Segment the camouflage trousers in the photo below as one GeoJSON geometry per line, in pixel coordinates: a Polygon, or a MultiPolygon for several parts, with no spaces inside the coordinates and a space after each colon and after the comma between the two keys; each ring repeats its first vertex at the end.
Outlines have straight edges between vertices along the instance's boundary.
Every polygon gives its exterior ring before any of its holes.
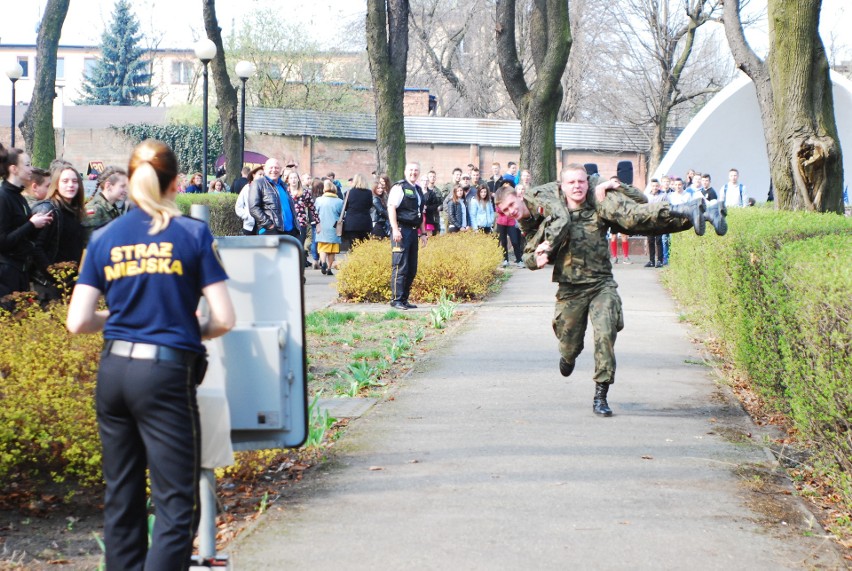
{"type": "Polygon", "coordinates": [[[613,231],[630,235],[661,235],[680,232],[692,228],[692,222],[688,218],[672,215],[669,202],[663,202],[647,204],[640,204],[620,193],[610,192],[605,199],[597,207],[598,214],[605,220],[611,223],[613,231]]]}
{"type": "Polygon", "coordinates": [[[607,280],[588,286],[577,286],[561,282],[557,292],[553,328],[559,342],[560,356],[570,363],[574,363],[584,347],[584,338],[588,322],[591,321],[594,335],[594,353],[595,367],[594,382],[599,383],[613,383],[616,367],[614,344],[618,333],[624,326],[621,300],[616,290],[616,283],[612,280],[607,280]]]}

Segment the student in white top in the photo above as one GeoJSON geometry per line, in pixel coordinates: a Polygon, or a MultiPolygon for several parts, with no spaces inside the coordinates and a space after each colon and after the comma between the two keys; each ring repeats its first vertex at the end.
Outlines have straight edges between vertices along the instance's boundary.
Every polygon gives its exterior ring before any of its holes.
{"type": "Polygon", "coordinates": [[[720,190],[720,200],[724,203],[725,207],[743,207],[748,205],[748,197],[745,185],[738,182],[739,173],[737,169],[733,168],[729,170],[728,181],[720,190]]]}

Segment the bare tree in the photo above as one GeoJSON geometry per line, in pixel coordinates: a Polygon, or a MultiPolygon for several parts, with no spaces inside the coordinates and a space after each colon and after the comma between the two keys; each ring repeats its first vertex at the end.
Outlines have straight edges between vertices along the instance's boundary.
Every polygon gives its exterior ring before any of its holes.
{"type": "MultiPolygon", "coordinates": [[[[616,32],[610,40],[607,51],[616,80],[609,83],[605,104],[613,110],[614,115],[635,125],[651,126],[652,130],[648,172],[653,172],[662,160],[666,133],[677,113],[700,106],[731,79],[731,72],[718,65],[718,50],[707,50],[706,57],[697,57],[702,46],[699,30],[721,13],[722,0],[618,0],[609,4],[606,19],[614,23],[616,32]]],[[[713,40],[705,35],[704,43],[710,42],[714,45],[713,40]]]]}
{"type": "Polygon", "coordinates": [[[217,50],[216,55],[211,62],[211,70],[216,91],[217,106],[222,134],[224,153],[229,175],[238,177],[243,165],[243,158],[240,154],[241,144],[241,134],[237,117],[238,108],[236,90],[230,80],[227,68],[222,37],[215,10],[215,0],[203,0],[203,17],[207,36],[216,46],[217,50]]]}
{"type": "Polygon", "coordinates": [[[842,213],[842,154],[835,121],[832,87],[827,57],[818,31],[821,0],[798,0],[794,2],[772,0],[768,1],[769,49],[766,60],[761,60],[746,42],[740,17],[740,0],[725,1],[723,18],[726,34],[737,66],[751,78],[756,88],[769,156],[770,172],[778,208],[788,210],[807,210],[842,213]]]}
{"type": "Polygon", "coordinates": [[[369,65],[373,83],[376,117],[377,172],[387,172],[392,179],[402,178],[405,166],[404,93],[407,69],[409,5],[408,0],[367,0],[366,30],[369,65]]]}
{"type": "Polygon", "coordinates": [[[416,39],[409,52],[409,77],[418,85],[427,86],[438,98],[438,113],[445,116],[485,117],[516,116],[510,100],[501,81],[496,61],[496,45],[492,31],[495,23],[490,0],[459,0],[455,2],[436,0],[413,0],[410,17],[411,36],[416,39]],[[482,18],[485,13],[491,17],[482,18]]]}
{"type": "Polygon", "coordinates": [[[53,121],[53,101],[56,96],[55,87],[58,44],[70,0],[48,0],[39,28],[37,37],[36,78],[31,102],[20,124],[25,143],[26,150],[30,155],[34,165],[46,168],[56,156],[56,145],[53,121]]]}
{"type": "Polygon", "coordinates": [[[555,123],[563,95],[561,81],[571,49],[571,37],[567,2],[563,0],[534,0],[530,14],[530,30],[528,34],[535,78],[529,80],[520,59],[516,34],[516,0],[497,0],[496,6],[497,20],[496,29],[498,61],[504,84],[520,116],[521,126],[520,151],[520,164],[529,170],[534,181],[547,181],[556,179],[555,123]]]}

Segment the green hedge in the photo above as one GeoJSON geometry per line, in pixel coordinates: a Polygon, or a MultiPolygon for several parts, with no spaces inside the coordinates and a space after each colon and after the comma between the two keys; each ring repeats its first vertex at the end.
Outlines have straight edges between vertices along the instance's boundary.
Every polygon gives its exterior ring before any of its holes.
{"type": "Polygon", "coordinates": [[[210,228],[213,236],[242,236],[242,221],[236,214],[234,210],[237,194],[229,193],[213,193],[211,194],[178,194],[176,201],[182,213],[189,216],[191,204],[200,204],[207,205],[210,209],[210,228]]]}
{"type": "MultiPolygon", "coordinates": [[[[664,276],[669,287],[687,311],[689,318],[715,335],[737,368],[749,376],[755,387],[776,408],[790,415],[803,437],[814,441],[823,458],[833,465],[833,474],[839,481],[852,472],[852,272],[852,220],[832,214],[778,212],[768,208],[733,209],[728,218],[730,229],[726,237],[701,238],[684,233],[673,236],[670,269],[664,276]]],[[[847,485],[848,501],[852,503],[852,489],[847,485]]]]}
{"type": "MultiPolygon", "coordinates": [[[[503,253],[495,236],[478,233],[456,233],[428,238],[427,247],[420,246],[418,258],[418,272],[412,285],[411,296],[414,301],[433,302],[438,299],[443,288],[458,300],[478,299],[485,295],[499,272],[498,268],[503,258],[503,253]]],[[[341,297],[354,301],[385,302],[390,300],[391,248],[389,240],[367,240],[352,247],[337,275],[337,288],[341,297]]]]}

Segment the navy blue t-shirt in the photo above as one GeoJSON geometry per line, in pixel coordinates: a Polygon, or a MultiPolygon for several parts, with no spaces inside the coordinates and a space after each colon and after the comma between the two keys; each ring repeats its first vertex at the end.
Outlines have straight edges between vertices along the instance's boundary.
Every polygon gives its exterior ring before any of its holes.
{"type": "Polygon", "coordinates": [[[92,286],[103,292],[110,312],[104,330],[104,339],[153,344],[202,353],[200,327],[195,313],[204,287],[228,279],[220,260],[212,235],[205,223],[188,217],[173,218],[165,230],[155,235],[148,234],[152,218],[138,207],[93,234],[83,259],[77,283],[92,286]]]}

